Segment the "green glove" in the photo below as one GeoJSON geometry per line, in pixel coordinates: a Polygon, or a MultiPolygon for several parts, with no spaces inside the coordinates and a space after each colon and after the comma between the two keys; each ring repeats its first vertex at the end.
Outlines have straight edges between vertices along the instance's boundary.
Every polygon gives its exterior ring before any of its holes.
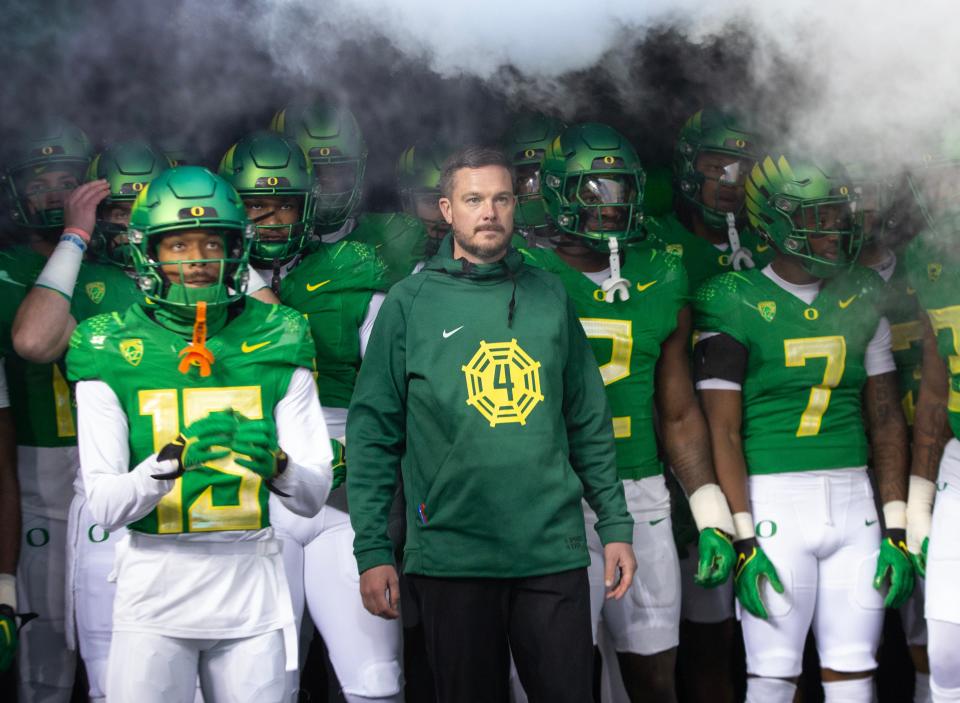
{"type": "Polygon", "coordinates": [[[230,455],[229,449],[238,425],[237,416],[231,409],[212,413],[190,424],[171,442],[162,448],[157,457],[159,461],[177,459],[179,468],[173,472],[152,475],[156,479],[168,479],[178,477],[186,471],[200,468],[211,462],[230,455]]]}
{"type": "Polygon", "coordinates": [[[736,559],[736,554],[730,537],[721,530],[714,528],[706,528],[700,532],[698,544],[699,556],[698,570],[694,578],[695,583],[701,587],[710,588],[716,587],[726,582],[729,577],[736,559]]]}
{"type": "Polygon", "coordinates": [[[909,555],[916,571],[919,576],[925,578],[926,574],[927,557],[929,541],[929,537],[925,537],[922,543],[921,552],[917,554],[910,552],[909,555]]]}
{"type": "Polygon", "coordinates": [[[889,577],[890,586],[884,602],[885,607],[892,608],[898,608],[909,598],[913,591],[915,580],[913,563],[906,545],[906,531],[902,529],[887,529],[881,543],[876,572],[873,584],[875,589],[880,590],[885,582],[889,577]]]}
{"type": "Polygon", "coordinates": [[[734,579],[736,595],[742,606],[749,612],[759,618],[766,619],[768,615],[760,594],[760,582],[762,578],[767,578],[775,591],[782,594],[784,590],[774,567],[754,537],[735,541],[733,545],[737,554],[737,561],[734,579]]]}
{"type": "Polygon", "coordinates": [[[237,455],[235,462],[268,480],[273,478],[286,467],[286,455],[279,449],[275,422],[271,419],[249,420],[241,416],[231,447],[237,455]]]}
{"type": "Polygon", "coordinates": [[[14,658],[18,641],[16,619],[13,609],[7,603],[0,606],[0,673],[9,670],[14,658]]]}
{"type": "Polygon", "coordinates": [[[333,453],[332,465],[333,479],[331,486],[331,491],[343,485],[346,479],[346,470],[345,447],[340,441],[331,438],[331,445],[333,453]]]}

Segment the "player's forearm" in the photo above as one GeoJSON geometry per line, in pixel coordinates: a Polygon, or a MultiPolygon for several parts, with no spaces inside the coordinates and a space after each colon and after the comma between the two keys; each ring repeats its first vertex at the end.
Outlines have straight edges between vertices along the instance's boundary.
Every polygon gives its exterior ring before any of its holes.
{"type": "Polygon", "coordinates": [[[892,501],[902,501],[906,499],[907,469],[908,465],[907,452],[908,443],[906,422],[899,401],[899,393],[896,374],[892,372],[870,377],[867,382],[866,399],[872,454],[872,464],[877,477],[879,493],[883,504],[892,501]]]}
{"type": "Polygon", "coordinates": [[[58,359],[64,352],[76,323],[70,312],[70,300],[58,291],[38,285],[31,289],[19,307],[12,326],[12,338],[14,347],[17,353],[24,358],[37,363],[46,363],[58,359]]]}
{"type": "Polygon", "coordinates": [[[156,480],[151,475],[168,470],[158,466],[155,453],[129,472],[121,474],[91,470],[87,467],[82,467],[87,496],[87,507],[95,521],[108,531],[115,531],[144,517],[152,511],[162,499],[175,486],[175,480],[156,480]]]}
{"type": "Polygon", "coordinates": [[[326,466],[305,466],[290,460],[285,471],[273,481],[273,486],[288,496],[278,496],[281,503],[292,512],[303,517],[312,517],[318,513],[325,503],[330,491],[332,476],[328,461],[326,466]]]}
{"type": "Polygon", "coordinates": [[[945,400],[935,398],[921,388],[914,419],[910,474],[931,481],[936,480],[944,448],[950,436],[948,417],[945,400]]]}
{"type": "Polygon", "coordinates": [[[741,424],[741,401],[740,392],[727,390],[703,390],[701,395],[708,424],[713,458],[717,479],[733,513],[749,512],[750,508],[747,480],[747,469],[742,447],[741,424]]]}
{"type": "Polygon", "coordinates": [[[716,477],[712,463],[709,431],[698,404],[693,400],[677,418],[662,422],[662,435],[671,469],[688,496],[707,483],[716,483],[716,477]]]}

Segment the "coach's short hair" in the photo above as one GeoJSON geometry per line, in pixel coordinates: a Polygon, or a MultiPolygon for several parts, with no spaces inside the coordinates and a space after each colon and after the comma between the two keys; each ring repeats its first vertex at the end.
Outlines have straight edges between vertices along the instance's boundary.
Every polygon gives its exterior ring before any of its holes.
{"type": "Polygon", "coordinates": [[[439,186],[441,196],[447,198],[451,197],[454,183],[454,178],[457,171],[463,169],[475,169],[490,166],[499,166],[504,168],[509,172],[512,184],[514,180],[514,165],[502,150],[496,148],[478,145],[469,145],[460,149],[448,157],[443,165],[439,186]]]}

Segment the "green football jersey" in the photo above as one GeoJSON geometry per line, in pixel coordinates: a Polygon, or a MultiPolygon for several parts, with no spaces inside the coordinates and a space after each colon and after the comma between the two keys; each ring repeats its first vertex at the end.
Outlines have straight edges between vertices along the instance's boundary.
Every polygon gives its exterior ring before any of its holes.
{"type": "Polygon", "coordinates": [[[922,324],[920,318],[920,309],[915,290],[908,283],[905,264],[901,258],[897,263],[893,274],[885,286],[883,311],[891,326],[892,350],[896,365],[903,410],[908,424],[912,427],[915,413],[915,406],[919,391],[922,360],[922,324]]]}
{"type": "MultiPolygon", "coordinates": [[[[131,469],[175,438],[182,428],[212,412],[231,408],[251,419],[272,418],[276,405],[284,396],[296,367],[312,368],[314,350],[307,324],[301,315],[284,306],[268,305],[247,297],[242,311],[205,343],[215,358],[209,377],[201,377],[195,366],[185,375],[178,370],[179,354],[190,341],[151,320],[143,305],[132,306],[124,313],[101,314],[80,324],[71,338],[67,361],[70,381],[95,380],[105,382],[116,394],[128,420],[131,469]]],[[[237,464],[234,454],[185,473],[151,513],[129,525],[131,529],[154,534],[232,530],[258,530],[269,525],[268,492],[259,475],[237,464]]]]}
{"type": "Polygon", "coordinates": [[[428,233],[420,220],[403,213],[362,213],[357,219],[355,227],[347,237],[351,240],[364,243],[374,248],[377,254],[386,266],[386,280],[390,286],[411,273],[418,262],[425,259],[428,233]]]}
{"type": "Polygon", "coordinates": [[[950,383],[947,408],[950,425],[955,437],[960,438],[960,265],[955,254],[943,252],[939,246],[921,234],[911,242],[906,251],[906,272],[910,284],[915,291],[921,308],[927,312],[937,340],[938,354],[947,361],[950,383]]]}
{"type": "Polygon", "coordinates": [[[332,244],[322,244],[288,273],[281,283],[280,296],[283,303],[304,315],[308,320],[316,348],[317,378],[321,403],[324,407],[348,408],[361,362],[359,332],[374,292],[386,290],[388,273],[384,264],[370,246],[348,239],[332,244]]]}
{"type": "MultiPolygon", "coordinates": [[[[688,275],[691,289],[693,292],[710,277],[732,270],[729,249],[721,251],[711,243],[687,230],[673,212],[664,215],[647,218],[645,225],[650,239],[669,251],[681,256],[688,275]]],[[[772,260],[774,252],[768,244],[760,240],[753,230],[745,229],[739,233],[742,248],[750,250],[756,268],[761,268],[772,260]]]]}
{"type": "Polygon", "coordinates": [[[603,291],[585,275],[566,264],[554,251],[546,249],[530,249],[522,251],[527,262],[559,276],[576,309],[599,365],[612,413],[617,452],[618,473],[621,479],[641,479],[662,473],[653,419],[654,375],[662,344],[677,326],[677,314],[688,301],[687,277],[680,257],[651,247],[629,247],[620,272],[632,284],[628,301],[605,302],[603,291]]]}
{"type": "Polygon", "coordinates": [[[881,318],[882,279],[874,272],[860,267],[826,283],[810,306],[775,283],[759,269],[727,273],[712,279],[698,290],[695,300],[695,326],[698,331],[727,333],[748,349],[748,364],[742,390],[743,414],[742,435],[748,473],[757,474],[854,467],[867,464],[867,446],[862,416],[861,392],[866,381],[865,353],[881,318]]]}
{"type": "MultiPolygon", "coordinates": [[[[76,445],[75,404],[70,385],[66,382],[63,359],[52,363],[36,364],[11,353],[6,358],[6,371],[18,445],[36,447],[61,447],[76,445]]],[[[135,282],[117,267],[85,262],[81,267],[71,304],[71,314],[78,321],[96,314],[124,309],[140,298],[135,282]]],[[[0,296],[0,326],[8,336],[20,304],[48,260],[30,247],[23,246],[0,252],[0,279],[9,283],[10,295],[0,296]]]]}

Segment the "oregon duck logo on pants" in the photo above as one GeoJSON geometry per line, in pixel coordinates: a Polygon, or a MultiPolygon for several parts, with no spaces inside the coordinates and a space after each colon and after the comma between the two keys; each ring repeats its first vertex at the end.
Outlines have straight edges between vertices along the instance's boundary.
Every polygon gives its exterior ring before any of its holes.
{"type": "Polygon", "coordinates": [[[502,423],[519,423],[524,426],[527,418],[543,397],[540,390],[539,362],[534,361],[518,344],[515,338],[508,342],[488,343],[482,340],[479,348],[470,361],[462,367],[466,380],[468,397],[467,404],[476,408],[493,427],[502,423]]]}

